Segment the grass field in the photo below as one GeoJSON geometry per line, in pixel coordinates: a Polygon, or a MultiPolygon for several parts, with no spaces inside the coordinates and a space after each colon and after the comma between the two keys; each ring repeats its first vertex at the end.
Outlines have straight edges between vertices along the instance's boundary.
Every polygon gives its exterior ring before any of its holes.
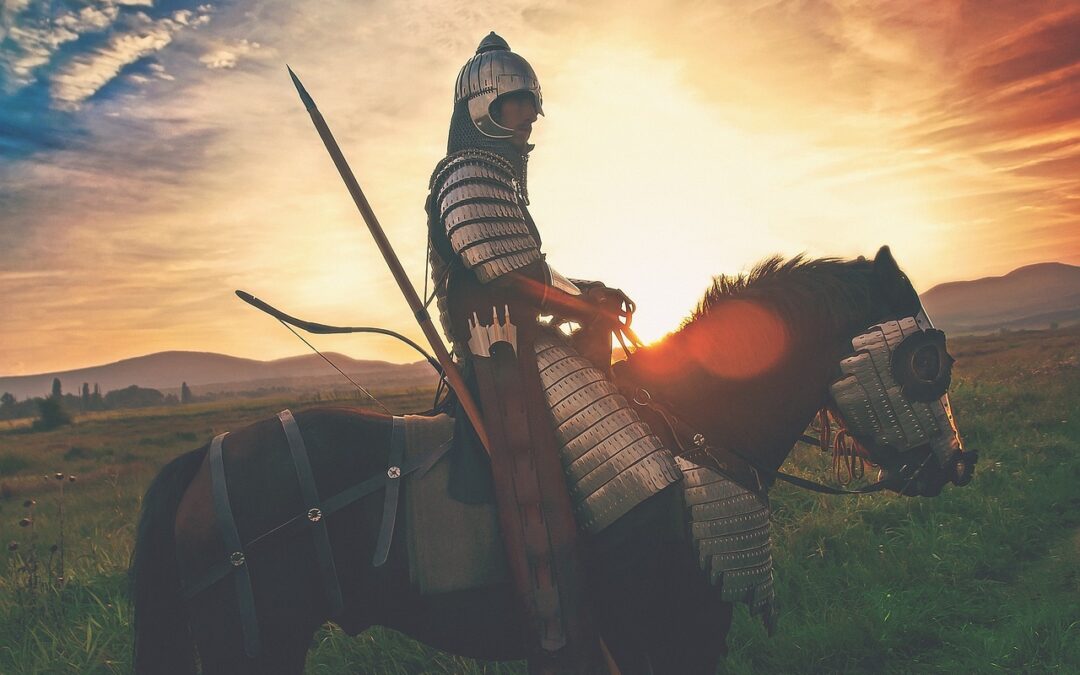
{"type": "MultiPolygon", "coordinates": [[[[1080,328],[950,340],[950,349],[957,358],[952,401],[966,445],[981,450],[975,481],[966,488],[948,488],[935,500],[894,496],[828,497],[802,492],[783,484],[773,489],[773,540],[780,619],[777,634],[772,638],[740,608],[729,641],[731,652],[723,672],[1080,672],[1080,340],[1080,328]]],[[[9,423],[0,434],[0,673],[129,673],[131,610],[126,599],[125,575],[140,496],[155,471],[170,458],[205,442],[214,434],[272,414],[285,407],[298,409],[313,403],[277,398],[105,413],[79,418],[74,426],[39,434],[9,423]],[[49,579],[60,574],[59,552],[48,551],[59,540],[61,491],[64,510],[63,587],[49,579]],[[37,550],[37,584],[27,577],[37,550]],[[20,528],[20,520],[30,517],[34,525],[20,528]]],[[[355,640],[330,627],[318,633],[307,663],[309,673],[524,673],[522,664],[480,664],[430,650],[398,634],[375,629],[355,640]]],[[[824,478],[829,463],[815,449],[799,447],[786,468],[810,477],[824,478]]],[[[421,410],[430,404],[427,392],[412,392],[383,398],[394,411],[421,410]]]]}

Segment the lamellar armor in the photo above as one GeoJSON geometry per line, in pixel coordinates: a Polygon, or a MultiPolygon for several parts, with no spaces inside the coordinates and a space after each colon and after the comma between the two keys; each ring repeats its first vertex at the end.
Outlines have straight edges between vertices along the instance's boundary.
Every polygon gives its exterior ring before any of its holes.
{"type": "Polygon", "coordinates": [[[447,288],[467,270],[484,284],[541,261],[540,237],[524,210],[523,198],[513,164],[500,155],[486,150],[468,149],[450,155],[438,165],[432,177],[428,208],[431,243],[430,258],[437,302],[443,327],[459,356],[465,355],[461,348],[468,337],[454,327],[449,315],[447,288]]]}

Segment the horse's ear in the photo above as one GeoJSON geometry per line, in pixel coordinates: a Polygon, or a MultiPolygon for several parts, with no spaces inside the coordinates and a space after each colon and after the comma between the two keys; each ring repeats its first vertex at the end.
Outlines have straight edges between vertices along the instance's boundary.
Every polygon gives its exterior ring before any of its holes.
{"type": "Polygon", "coordinates": [[[915,316],[921,309],[921,303],[915,290],[909,279],[899,268],[888,246],[882,246],[876,255],[874,261],[874,273],[891,310],[899,316],[915,316]]]}
{"type": "Polygon", "coordinates": [[[879,275],[884,277],[891,276],[899,273],[899,268],[892,255],[889,246],[885,245],[880,248],[874,259],[874,266],[879,275]]]}

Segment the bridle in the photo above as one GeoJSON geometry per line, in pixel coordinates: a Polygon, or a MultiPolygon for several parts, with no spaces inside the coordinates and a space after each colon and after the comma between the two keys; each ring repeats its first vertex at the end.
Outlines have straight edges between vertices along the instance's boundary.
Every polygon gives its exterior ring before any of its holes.
{"type": "MultiPolygon", "coordinates": [[[[638,387],[631,398],[634,405],[651,411],[664,422],[669,438],[674,441],[673,455],[693,461],[704,456],[712,466],[731,466],[732,462],[725,455],[747,466],[755,478],[755,484],[748,484],[744,477],[733,475],[727,476],[750,490],[761,493],[778,478],[797,487],[824,494],[839,495],[852,495],[876,493],[888,489],[903,491],[918,477],[932,455],[928,453],[926,458],[919,466],[901,465],[896,471],[891,471],[882,479],[868,486],[854,489],[830,486],[764,466],[759,461],[732,448],[711,445],[704,435],[693,428],[668,407],[654,400],[647,389],[638,387]]],[[[820,439],[803,435],[800,440],[819,444],[820,439]]]]}
{"type": "Polygon", "coordinates": [[[826,485],[769,467],[733,448],[713,445],[667,406],[654,400],[650,392],[641,386],[629,390],[628,396],[638,408],[647,409],[664,424],[676,455],[694,461],[695,455],[721,467],[746,466],[752,474],[753,481],[729,475],[748,489],[760,491],[778,479],[810,491],[836,495],[858,495],[890,490],[905,494],[921,480],[935,455],[943,468],[952,463],[952,482],[960,486],[969,482],[978,452],[963,450],[952,420],[946,393],[951,379],[952,358],[945,349],[945,335],[934,328],[921,308],[917,315],[872,325],[851,340],[853,352],[841,359],[838,369],[840,376],[830,386],[830,404],[818,414],[820,426],[818,439],[804,434],[798,439],[828,450],[832,440],[833,468],[841,487],[826,485]],[[865,460],[883,468],[880,480],[864,487],[851,489],[844,486],[863,475],[865,460]],[[927,447],[926,457],[910,458],[911,451],[927,447]],[[831,419],[840,425],[833,437],[831,419]],[[871,451],[860,439],[872,440],[871,451]],[[846,467],[846,480],[841,474],[846,467]]]}

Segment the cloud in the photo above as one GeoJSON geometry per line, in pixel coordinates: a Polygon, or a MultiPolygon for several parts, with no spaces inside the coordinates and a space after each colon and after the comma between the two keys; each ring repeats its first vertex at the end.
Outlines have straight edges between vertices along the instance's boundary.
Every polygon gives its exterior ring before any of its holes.
{"type": "Polygon", "coordinates": [[[141,12],[135,14],[124,31],[116,32],[106,44],[88,53],[75,57],[52,77],[51,92],[57,106],[64,109],[77,110],[81,104],[117,76],[124,67],[163,49],[171,43],[175,35],[186,27],[194,27],[202,25],[209,21],[209,14],[195,14],[188,10],[178,10],[168,17],[155,20],[141,12]]]}
{"type": "Polygon", "coordinates": [[[0,12],[0,23],[5,31],[0,36],[4,48],[0,54],[0,90],[10,96],[40,80],[48,83],[54,106],[66,110],[77,110],[83,102],[111,81],[127,66],[148,55],[164,49],[182,29],[204,26],[210,21],[211,5],[200,5],[196,10],[180,9],[161,15],[152,7],[152,0],[92,0],[76,9],[45,0],[24,0],[6,4],[0,12]]]}
{"type": "Polygon", "coordinates": [[[94,0],[76,10],[68,10],[61,5],[43,0],[18,0],[6,3],[0,14],[0,22],[6,35],[0,35],[0,39],[5,42],[4,57],[0,59],[0,71],[4,76],[4,89],[11,93],[31,83],[37,70],[50,62],[56,52],[64,45],[76,40],[82,35],[101,32],[110,28],[121,14],[122,8],[134,6],[150,7],[153,0],[94,0]]]}
{"type": "Polygon", "coordinates": [[[199,61],[205,65],[208,69],[231,69],[236,66],[240,56],[247,55],[260,48],[261,45],[257,42],[248,41],[247,39],[242,39],[226,48],[221,48],[200,57],[199,61]]]}
{"type": "Polygon", "coordinates": [[[169,81],[175,80],[175,77],[168,73],[163,65],[159,63],[148,63],[148,70],[152,72],[158,79],[169,81]]]}
{"type": "Polygon", "coordinates": [[[5,78],[5,90],[12,92],[32,82],[32,74],[38,68],[48,63],[53,53],[62,45],[78,38],[78,33],[64,27],[37,28],[16,25],[8,28],[6,41],[11,44],[10,55],[2,61],[5,78]]]}

